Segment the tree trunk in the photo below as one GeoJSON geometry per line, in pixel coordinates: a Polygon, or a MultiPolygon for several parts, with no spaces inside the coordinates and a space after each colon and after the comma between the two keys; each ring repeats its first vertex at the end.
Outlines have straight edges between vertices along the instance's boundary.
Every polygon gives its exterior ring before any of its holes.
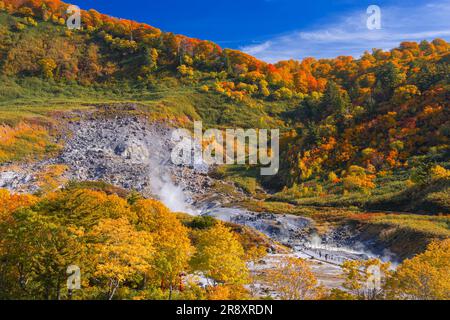
{"type": "Polygon", "coordinates": [[[170,284],[169,289],[169,295],[168,300],[172,300],[173,287],[172,284],[170,284]]]}
{"type": "Polygon", "coordinates": [[[119,281],[113,280],[111,280],[110,285],[110,291],[109,293],[108,300],[112,300],[115,294],[117,289],[118,289],[119,283],[119,281]]]}

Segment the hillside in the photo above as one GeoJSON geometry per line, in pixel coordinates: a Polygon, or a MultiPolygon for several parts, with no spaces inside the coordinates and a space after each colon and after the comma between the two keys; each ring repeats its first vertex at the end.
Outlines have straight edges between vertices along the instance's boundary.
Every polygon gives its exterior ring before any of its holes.
{"type": "MultiPolygon", "coordinates": [[[[358,206],[385,208],[384,203],[399,203],[396,210],[427,210],[419,199],[415,205],[402,205],[400,199],[408,186],[434,184],[431,177],[447,179],[449,166],[449,73],[450,45],[442,40],[403,43],[391,51],[374,50],[358,59],[343,56],[332,59],[307,58],[302,61],[282,61],[274,65],[265,63],[237,50],[223,49],[213,43],[164,32],[147,25],[106,16],[92,10],[82,13],[83,29],[70,31],[64,25],[66,4],[58,1],[16,1],[2,0],[0,4],[0,66],[2,79],[0,100],[4,122],[8,124],[21,122],[8,112],[12,104],[28,110],[23,115],[32,118],[37,107],[30,109],[29,105],[54,105],[53,111],[82,104],[125,101],[139,102],[144,110],[156,118],[168,118],[184,124],[200,118],[209,126],[230,127],[275,127],[283,129],[281,172],[274,180],[252,181],[251,173],[244,173],[244,183],[256,183],[281,192],[274,199],[304,204],[358,206]]],[[[422,188],[431,192],[426,197],[432,212],[448,212],[448,200],[436,199],[436,192],[448,199],[448,183],[440,183],[438,187],[422,188]]],[[[5,153],[3,160],[26,158],[26,154],[8,156],[8,150],[0,150],[5,153]]],[[[30,155],[40,151],[31,150],[30,155]]]]}
{"type": "Polygon", "coordinates": [[[444,40],[404,42],[390,51],[375,49],[357,58],[342,55],[333,59],[310,58],[268,64],[240,51],[222,48],[214,43],[166,32],[143,23],[110,17],[92,10],[82,12],[82,30],[70,30],[65,26],[67,4],[57,0],[0,0],[0,262],[0,299],[235,299],[288,297],[290,280],[311,284],[303,299],[369,299],[367,292],[356,290],[355,275],[362,283],[372,262],[382,269],[387,279],[374,299],[449,299],[448,278],[450,219],[450,44],[444,40]],[[256,165],[207,166],[202,172],[193,165],[179,166],[169,161],[174,127],[192,128],[194,120],[202,120],[205,128],[280,128],[280,171],[276,176],[262,177],[256,165]],[[82,290],[73,292],[61,287],[67,276],[67,265],[75,265],[83,268],[82,290]],[[282,278],[286,272],[294,277],[282,278]]]}

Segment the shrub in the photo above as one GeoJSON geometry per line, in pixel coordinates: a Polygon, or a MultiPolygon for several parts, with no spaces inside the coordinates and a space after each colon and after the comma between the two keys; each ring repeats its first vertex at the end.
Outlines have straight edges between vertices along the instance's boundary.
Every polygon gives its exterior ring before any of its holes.
{"type": "Polygon", "coordinates": [[[57,65],[55,61],[53,59],[49,58],[45,58],[40,60],[39,60],[38,64],[39,63],[41,70],[43,76],[48,79],[53,79],[54,76],[53,71],[56,69],[57,65]]]}
{"type": "Polygon", "coordinates": [[[26,17],[25,19],[25,23],[30,26],[36,26],[39,24],[31,17],[26,17]]]}
{"type": "Polygon", "coordinates": [[[293,95],[292,91],[289,89],[284,87],[277,90],[273,93],[273,97],[278,100],[285,99],[291,99],[293,95]]]}
{"type": "Polygon", "coordinates": [[[17,21],[14,25],[13,29],[17,31],[21,31],[25,29],[26,27],[26,25],[22,23],[18,22],[17,21]]]}
{"type": "Polygon", "coordinates": [[[330,172],[328,175],[328,181],[335,184],[340,182],[340,180],[337,175],[333,172],[330,172]]]}
{"type": "Polygon", "coordinates": [[[349,168],[347,173],[345,177],[343,178],[344,190],[349,191],[362,191],[366,192],[370,189],[376,188],[374,183],[375,175],[367,173],[365,169],[358,166],[354,165],[349,168]]]}
{"type": "Polygon", "coordinates": [[[209,92],[209,87],[206,85],[204,85],[200,87],[200,91],[205,92],[209,92]]]}
{"type": "Polygon", "coordinates": [[[435,165],[431,170],[431,177],[433,180],[446,179],[450,179],[450,170],[448,170],[442,167],[443,166],[435,165]]]}
{"type": "Polygon", "coordinates": [[[194,73],[194,72],[193,68],[187,66],[183,64],[184,65],[180,65],[177,69],[180,75],[184,77],[193,77],[194,73]]]}
{"type": "Polygon", "coordinates": [[[194,218],[188,225],[190,228],[203,230],[204,229],[208,229],[214,226],[217,222],[215,218],[208,216],[199,216],[194,218]]]}

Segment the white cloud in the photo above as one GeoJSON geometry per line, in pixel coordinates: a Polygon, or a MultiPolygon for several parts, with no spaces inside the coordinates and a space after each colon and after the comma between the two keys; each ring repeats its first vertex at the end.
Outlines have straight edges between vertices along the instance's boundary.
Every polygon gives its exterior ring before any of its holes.
{"type": "Polygon", "coordinates": [[[246,52],[251,55],[255,55],[265,51],[266,50],[270,49],[272,45],[272,43],[271,41],[267,41],[260,44],[247,47],[246,48],[246,52]]]}
{"type": "Polygon", "coordinates": [[[258,44],[242,47],[241,50],[269,62],[291,59],[300,59],[310,56],[321,58],[331,58],[341,55],[350,55],[358,57],[365,51],[373,48],[390,49],[397,46],[403,41],[411,41],[430,40],[438,38],[450,39],[450,0],[439,1],[420,6],[413,6],[401,8],[397,7],[381,7],[382,30],[369,30],[366,26],[367,17],[366,8],[361,8],[360,12],[349,13],[343,17],[337,18],[335,22],[323,24],[319,27],[303,30],[294,31],[274,38],[258,44]]]}

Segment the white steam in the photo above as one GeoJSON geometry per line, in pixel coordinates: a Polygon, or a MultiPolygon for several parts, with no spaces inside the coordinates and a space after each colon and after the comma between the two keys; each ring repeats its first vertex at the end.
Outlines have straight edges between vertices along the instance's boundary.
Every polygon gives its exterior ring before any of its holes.
{"type": "Polygon", "coordinates": [[[155,139],[155,137],[147,137],[147,143],[151,151],[147,160],[149,168],[149,177],[151,193],[169,208],[172,212],[182,212],[194,215],[199,215],[198,211],[190,205],[190,201],[182,187],[173,182],[172,175],[172,171],[176,165],[171,160],[171,156],[173,145],[168,141],[164,139],[155,139]]]}
{"type": "Polygon", "coordinates": [[[171,179],[169,174],[163,170],[165,168],[159,168],[156,173],[152,175],[150,184],[151,184],[152,193],[154,193],[159,199],[162,202],[173,212],[183,212],[195,215],[199,214],[189,205],[189,204],[183,190],[180,186],[175,185],[171,179]]]}

